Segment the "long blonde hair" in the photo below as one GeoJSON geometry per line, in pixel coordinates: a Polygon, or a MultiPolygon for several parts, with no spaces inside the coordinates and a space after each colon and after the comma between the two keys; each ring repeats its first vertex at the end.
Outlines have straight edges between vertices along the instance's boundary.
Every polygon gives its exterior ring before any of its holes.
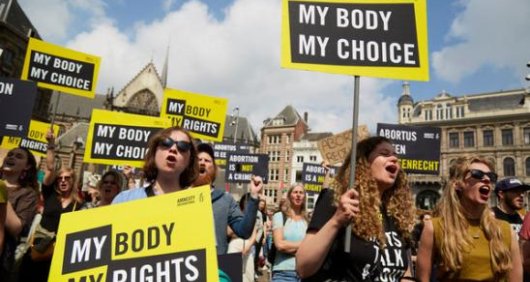
{"type": "MultiPolygon", "coordinates": [[[[482,163],[489,167],[491,171],[494,171],[494,165],[485,158],[478,156],[466,156],[458,158],[451,166],[449,173],[449,179],[446,184],[440,201],[437,207],[436,216],[441,217],[442,233],[440,254],[444,266],[451,272],[458,272],[462,267],[464,253],[468,251],[472,246],[473,242],[471,235],[467,231],[469,223],[465,216],[463,206],[461,205],[459,189],[464,185],[464,179],[469,170],[470,165],[474,163],[482,163]]],[[[512,267],[510,250],[503,242],[503,238],[500,225],[489,208],[485,207],[480,218],[480,227],[489,243],[492,270],[496,277],[504,277],[512,267]]]]}
{"type": "Polygon", "coordinates": [[[296,184],[291,185],[287,193],[287,199],[285,204],[286,210],[284,211],[280,210],[284,215],[290,217],[294,212],[292,208],[292,202],[291,197],[290,197],[293,191],[296,187],[301,187],[304,193],[304,200],[301,206],[300,212],[303,218],[307,221],[308,221],[308,219],[306,209],[306,191],[303,184],[299,183],[294,183],[296,184]]]}
{"type": "MultiPolygon", "coordinates": [[[[404,172],[400,170],[394,185],[381,196],[379,192],[378,185],[371,172],[370,164],[368,160],[370,154],[379,144],[384,143],[392,144],[391,141],[383,137],[371,137],[360,141],[357,145],[355,182],[354,188],[359,194],[359,204],[360,214],[353,219],[352,226],[352,232],[356,235],[365,240],[371,240],[375,238],[382,247],[386,242],[383,223],[381,219],[381,207],[383,206],[386,210],[387,215],[393,218],[400,233],[406,240],[410,240],[411,232],[415,223],[415,207],[407,178],[404,172]]],[[[350,169],[351,151],[346,158],[331,186],[335,191],[335,204],[337,204],[341,195],[345,193],[349,186],[350,169]]]]}
{"type": "MultiPolygon", "coordinates": [[[[77,181],[76,173],[74,169],[69,167],[62,167],[59,171],[56,177],[56,181],[57,181],[60,175],[65,172],[70,174],[72,180],[72,186],[71,191],[69,197],[70,198],[79,204],[83,203],[83,200],[79,194],[79,191],[77,181]]],[[[59,190],[58,185],[56,185],[56,192],[58,197],[61,197],[61,193],[59,190]]]]}

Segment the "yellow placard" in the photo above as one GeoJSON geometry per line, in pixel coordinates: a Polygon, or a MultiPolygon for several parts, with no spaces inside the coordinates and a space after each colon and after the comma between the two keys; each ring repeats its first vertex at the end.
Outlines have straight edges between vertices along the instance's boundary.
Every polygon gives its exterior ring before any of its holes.
{"type": "Polygon", "coordinates": [[[340,74],[409,80],[429,80],[428,44],[427,30],[426,0],[282,0],[282,46],[281,67],[340,74]]]}
{"type": "Polygon", "coordinates": [[[212,205],[209,185],[200,187],[124,203],[63,214],[60,221],[55,249],[48,281],[111,281],[115,282],[126,281],[218,281],[217,256],[216,252],[212,205]]]}
{"type": "Polygon", "coordinates": [[[97,75],[99,71],[100,63],[100,58],[95,56],[69,49],[30,37],[28,45],[22,73],[22,79],[36,81],[39,87],[46,88],[89,98],[94,98],[97,82],[97,75]]]}
{"type": "Polygon", "coordinates": [[[97,109],[93,109],[87,137],[87,142],[85,147],[84,162],[93,163],[98,163],[112,165],[130,165],[134,167],[139,167],[143,166],[143,159],[147,151],[147,143],[150,137],[159,130],[170,126],[169,120],[162,118],[116,112],[97,109]]]}
{"type": "MultiPolygon", "coordinates": [[[[46,135],[52,124],[38,121],[34,120],[31,120],[30,123],[27,137],[25,138],[6,136],[3,137],[0,147],[8,150],[19,147],[23,147],[28,149],[36,156],[46,157],[47,144],[46,135]]],[[[59,126],[54,124],[53,128],[55,137],[57,136],[59,131],[59,126]]]]}
{"type": "Polygon", "coordinates": [[[190,132],[194,138],[215,141],[222,141],[224,132],[224,128],[228,103],[228,99],[215,97],[173,89],[165,89],[161,113],[161,116],[171,121],[172,125],[177,126],[181,126],[190,132]]]}

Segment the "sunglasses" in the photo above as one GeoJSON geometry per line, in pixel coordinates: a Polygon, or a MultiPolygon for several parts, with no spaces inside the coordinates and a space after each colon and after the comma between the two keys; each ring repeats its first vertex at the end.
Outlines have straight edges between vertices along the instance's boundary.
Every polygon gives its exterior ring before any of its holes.
{"type": "Polygon", "coordinates": [[[483,179],[485,175],[489,177],[490,182],[494,183],[496,182],[498,177],[496,173],[492,172],[485,172],[481,170],[475,169],[470,169],[469,171],[472,178],[474,178],[478,180],[483,180],[483,179]]]}
{"type": "Polygon", "coordinates": [[[164,147],[162,148],[168,149],[172,148],[173,145],[176,144],[177,150],[180,152],[188,152],[191,148],[192,145],[191,142],[184,141],[180,140],[181,141],[176,141],[169,137],[166,138],[159,142],[159,146],[164,147]]]}
{"type": "Polygon", "coordinates": [[[69,181],[73,178],[70,176],[58,176],[57,179],[58,182],[65,181],[69,181]]]}

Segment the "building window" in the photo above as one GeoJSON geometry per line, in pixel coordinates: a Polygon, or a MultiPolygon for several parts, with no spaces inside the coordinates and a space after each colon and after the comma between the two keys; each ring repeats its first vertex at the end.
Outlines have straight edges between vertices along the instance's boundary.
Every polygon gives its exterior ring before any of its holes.
{"type": "Polygon", "coordinates": [[[313,155],[312,154],[309,158],[311,162],[316,162],[317,160],[317,156],[313,155]]]}
{"type": "Polygon", "coordinates": [[[484,130],[483,133],[483,142],[485,147],[490,146],[494,146],[494,139],[493,130],[484,130]]]}
{"type": "Polygon", "coordinates": [[[530,143],[530,127],[525,127],[523,130],[523,141],[525,145],[529,145],[530,143]]]}
{"type": "Polygon", "coordinates": [[[269,135],[268,138],[268,143],[271,144],[280,144],[281,142],[281,136],[277,135],[269,135]]]}
{"type": "Polygon", "coordinates": [[[289,183],[289,177],[288,179],[289,173],[289,169],[285,169],[284,174],[284,182],[289,183]]]}
{"type": "Polygon", "coordinates": [[[285,151],[285,160],[288,161],[289,161],[289,151],[285,151]]]}
{"type": "Polygon", "coordinates": [[[278,169],[270,169],[269,174],[269,180],[272,181],[278,181],[279,179],[279,173],[278,169]]]}
{"type": "Polygon", "coordinates": [[[304,161],[304,156],[297,156],[297,163],[303,163],[304,161]]]}
{"type": "Polygon", "coordinates": [[[508,157],[503,160],[503,170],[504,176],[515,176],[515,166],[514,159],[510,157],[508,157]]]}
{"type": "Polygon", "coordinates": [[[530,176],[530,157],[528,158],[527,158],[525,162],[526,176],[530,176]]]}
{"type": "Polygon", "coordinates": [[[513,130],[511,129],[502,129],[502,145],[505,146],[509,146],[513,145],[513,130]]]}
{"type": "Polygon", "coordinates": [[[452,119],[452,110],[451,106],[447,106],[446,109],[446,115],[447,119],[452,119]]]}
{"type": "Polygon", "coordinates": [[[458,132],[450,132],[449,135],[449,147],[452,148],[458,148],[459,146],[459,136],[458,132]]]}
{"type": "Polygon", "coordinates": [[[295,182],[297,183],[302,182],[302,172],[301,170],[297,170],[295,176],[295,182]]]}
{"type": "Polygon", "coordinates": [[[438,105],[437,108],[436,112],[437,116],[436,119],[439,120],[443,120],[444,118],[444,112],[442,106],[443,105],[438,105]]]}
{"type": "Polygon", "coordinates": [[[464,132],[464,147],[474,147],[474,132],[470,131],[466,132],[464,132]]]}

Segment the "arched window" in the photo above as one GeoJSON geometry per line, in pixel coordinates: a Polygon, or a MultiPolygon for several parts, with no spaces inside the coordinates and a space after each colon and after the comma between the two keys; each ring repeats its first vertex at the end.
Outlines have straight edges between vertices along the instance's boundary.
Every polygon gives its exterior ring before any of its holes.
{"type": "Polygon", "coordinates": [[[439,193],[435,191],[431,190],[425,190],[421,192],[416,196],[416,206],[421,209],[427,210],[431,210],[434,208],[440,197],[439,193]]]}
{"type": "Polygon", "coordinates": [[[503,160],[503,170],[504,176],[515,176],[515,166],[514,159],[510,157],[508,157],[503,160]]]}
{"type": "Polygon", "coordinates": [[[528,157],[525,162],[526,176],[530,176],[530,157],[528,157]]]}

